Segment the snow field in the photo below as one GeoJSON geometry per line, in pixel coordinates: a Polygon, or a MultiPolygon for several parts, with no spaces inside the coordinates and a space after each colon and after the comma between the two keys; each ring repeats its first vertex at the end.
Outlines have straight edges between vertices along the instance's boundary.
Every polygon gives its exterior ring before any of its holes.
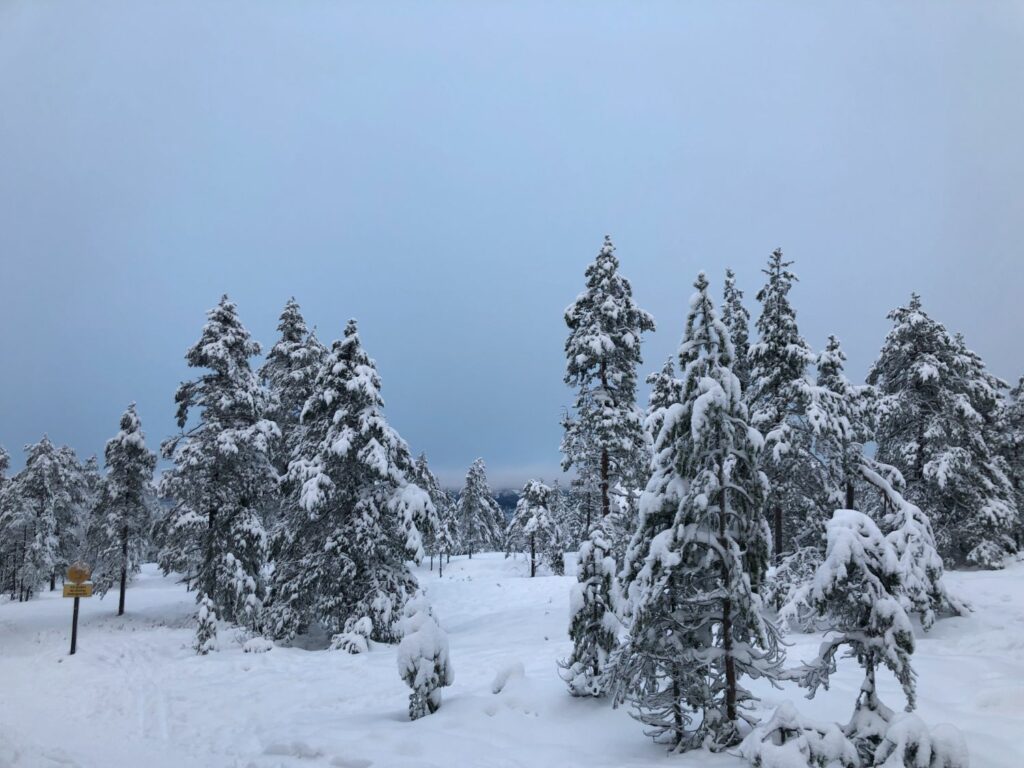
{"type": "MultiPolygon", "coordinates": [[[[571,698],[557,674],[556,661],[571,652],[566,630],[572,576],[527,578],[528,562],[493,553],[453,558],[442,580],[424,566],[416,570],[450,643],[455,685],[444,689],[441,710],[414,722],[408,720],[408,689],[396,671],[396,646],[377,646],[364,655],[278,646],[266,653],[244,653],[242,635],[222,623],[218,651],[202,658],[193,652],[195,596],[148,564],[127,591],[127,616],[116,617],[116,598],[82,600],[78,654],[67,656],[72,602],[49,592],[26,604],[0,602],[0,768],[107,767],[114,766],[244,768],[370,768],[443,767],[519,768],[697,766],[736,768],[745,765],[738,757],[698,752],[671,756],[644,736],[641,724],[606,702],[571,698]]],[[[948,587],[976,608],[969,617],[941,619],[927,635],[916,628],[919,715],[930,727],[950,722],[965,735],[974,768],[1019,768],[1024,762],[1020,739],[1024,718],[1024,562],[996,572],[946,572],[948,587]]],[[[841,661],[831,689],[808,702],[797,687],[751,686],[763,701],[762,718],[787,699],[807,718],[847,721],[862,674],[854,661],[841,661]]],[[[789,635],[788,666],[815,655],[821,635],[789,635]]],[[[879,674],[879,696],[895,710],[904,706],[897,684],[885,674],[879,674]]]]}

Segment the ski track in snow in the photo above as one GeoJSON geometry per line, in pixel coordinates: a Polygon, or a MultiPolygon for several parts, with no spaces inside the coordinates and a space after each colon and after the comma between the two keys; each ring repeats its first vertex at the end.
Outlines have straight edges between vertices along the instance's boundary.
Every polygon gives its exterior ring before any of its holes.
{"type": "MultiPolygon", "coordinates": [[[[396,647],[378,646],[366,655],[276,647],[268,653],[243,654],[237,630],[221,625],[220,651],[201,658],[192,651],[194,596],[149,564],[127,592],[127,616],[116,617],[116,595],[82,601],[77,655],[67,656],[72,602],[50,592],[27,604],[0,602],[0,768],[107,768],[111,766],[245,768],[422,768],[464,766],[495,768],[700,766],[710,768],[737,768],[746,764],[732,755],[671,755],[647,738],[625,709],[613,710],[607,702],[571,698],[558,678],[555,663],[571,650],[566,631],[571,576],[526,578],[526,561],[486,554],[453,559],[441,580],[424,565],[418,572],[442,625],[449,634],[455,678],[438,713],[412,723],[407,718],[407,689],[396,671],[396,647]],[[491,690],[502,676],[506,678],[498,695],[491,690]]],[[[972,616],[940,620],[928,635],[917,629],[918,712],[929,726],[951,722],[965,734],[974,768],[1019,768],[1024,762],[1019,736],[1024,722],[1024,561],[999,572],[948,572],[948,585],[976,608],[972,616]]],[[[758,682],[749,686],[763,699],[762,715],[787,698],[809,717],[846,722],[860,683],[859,667],[843,660],[830,690],[809,701],[791,684],[778,691],[758,682]]],[[[789,663],[813,656],[820,635],[790,635],[789,663]]],[[[880,696],[895,710],[904,705],[898,686],[881,673],[880,696]]]]}

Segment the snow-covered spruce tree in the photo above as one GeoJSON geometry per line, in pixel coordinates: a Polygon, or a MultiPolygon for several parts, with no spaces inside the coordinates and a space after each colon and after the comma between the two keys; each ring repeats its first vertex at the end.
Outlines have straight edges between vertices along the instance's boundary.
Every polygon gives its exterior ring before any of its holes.
{"type": "Polygon", "coordinates": [[[407,445],[384,417],[380,378],[374,363],[361,344],[354,319],[349,321],[342,340],[334,342],[317,375],[313,393],[303,408],[304,435],[288,470],[293,492],[286,504],[285,536],[276,563],[267,614],[267,632],[288,640],[317,621],[339,637],[370,621],[372,639],[382,642],[397,641],[396,623],[406,602],[417,586],[406,560],[420,561],[423,555],[420,527],[426,528],[435,512],[427,492],[414,483],[416,469],[407,445]]]}
{"type": "Polygon", "coordinates": [[[105,450],[106,476],[100,500],[92,512],[87,531],[87,544],[92,560],[92,580],[99,594],[104,595],[116,582],[120,585],[118,615],[124,614],[126,585],[129,577],[138,572],[155,501],[152,483],[157,456],[147,448],[136,408],[133,402],[121,417],[119,433],[107,442],[105,450]]]}
{"type": "Polygon", "coordinates": [[[454,505],[447,492],[442,489],[436,477],[429,467],[426,455],[424,452],[416,459],[414,479],[417,485],[427,493],[433,506],[433,513],[428,516],[421,531],[425,553],[430,556],[432,570],[434,557],[438,560],[439,577],[443,575],[444,558],[452,551],[455,543],[454,531],[455,523],[454,505]]]}
{"type": "MultiPolygon", "coordinates": [[[[601,516],[607,520],[614,508],[612,497],[615,493],[626,494],[624,508],[630,508],[629,492],[642,486],[648,457],[640,412],[636,405],[636,370],[641,361],[641,335],[656,328],[653,318],[634,303],[630,283],[618,273],[619,264],[611,239],[607,236],[594,262],[586,268],[586,288],[564,312],[569,332],[565,345],[567,363],[565,382],[577,391],[571,422],[574,433],[563,441],[565,470],[575,469],[585,486],[597,485],[600,494],[601,516]],[[597,472],[596,478],[582,476],[597,472]]],[[[635,521],[622,521],[617,530],[608,531],[621,549],[630,534],[635,521]]]]}
{"type": "Polygon", "coordinates": [[[754,697],[740,684],[743,677],[777,679],[782,659],[776,628],[761,615],[761,601],[750,585],[768,569],[769,552],[768,533],[761,514],[766,482],[756,465],[762,441],[759,433],[748,425],[739,382],[730,369],[733,351],[726,327],[717,319],[703,272],[697,277],[679,355],[682,369],[681,401],[667,408],[655,450],[650,480],[640,502],[644,519],[669,519],[668,525],[653,537],[630,592],[632,624],[626,643],[615,656],[616,701],[630,700],[649,734],[679,751],[702,746],[719,751],[740,741],[745,708],[754,697]]]}
{"type": "Polygon", "coordinates": [[[502,511],[492,494],[486,476],[486,468],[483,458],[478,458],[468,470],[464,486],[458,500],[457,511],[460,550],[471,557],[476,552],[495,550],[503,545],[505,537],[505,524],[502,511]]]}
{"type": "Polygon", "coordinates": [[[587,540],[579,548],[577,566],[577,583],[573,588],[570,603],[569,635],[573,641],[573,651],[568,659],[560,662],[561,675],[573,696],[603,696],[606,687],[605,672],[612,653],[617,646],[621,625],[614,611],[613,598],[615,593],[616,565],[611,553],[611,545],[599,521],[596,521],[587,540]]]}
{"type": "Polygon", "coordinates": [[[409,712],[410,719],[414,720],[435,712],[441,705],[441,689],[454,683],[454,673],[449,657],[449,645],[447,635],[439,626],[425,595],[420,591],[406,603],[401,623],[402,637],[398,650],[397,661],[400,675],[413,691],[410,695],[409,712]]]}
{"type": "Polygon", "coordinates": [[[259,371],[259,377],[271,394],[266,415],[277,423],[282,433],[282,438],[274,453],[274,462],[279,474],[285,474],[294,449],[301,441],[302,426],[300,420],[302,408],[313,392],[313,384],[326,350],[313,333],[308,330],[298,304],[294,298],[290,298],[282,311],[277,328],[281,337],[270,349],[259,371]]]}
{"type": "Polygon", "coordinates": [[[234,304],[225,295],[209,313],[199,341],[185,353],[189,366],[203,371],[193,380],[182,384],[176,393],[177,423],[183,432],[163,443],[163,455],[175,464],[162,478],[162,494],[175,502],[159,528],[161,535],[159,561],[164,573],[179,572],[188,587],[212,600],[222,619],[257,629],[264,587],[261,571],[265,562],[266,536],[263,522],[266,511],[276,505],[277,476],[269,458],[280,431],[275,423],[265,417],[267,397],[248,361],[261,350],[240,321],[234,304]],[[198,415],[192,427],[185,429],[191,415],[198,415]]]}
{"type": "Polygon", "coordinates": [[[894,713],[877,698],[876,671],[881,666],[888,668],[902,687],[909,711],[915,707],[915,676],[909,660],[914,648],[913,629],[898,597],[900,588],[900,566],[894,550],[873,521],[865,514],[851,510],[837,510],[827,528],[827,551],[825,559],[815,576],[811,600],[819,613],[831,623],[833,631],[820,646],[818,658],[802,667],[799,677],[812,697],[819,686],[828,687],[830,676],[836,669],[836,654],[846,645],[849,657],[857,658],[865,673],[852,719],[843,730],[856,744],[867,764],[884,736],[894,713]]]}
{"type": "Polygon", "coordinates": [[[537,480],[530,480],[523,487],[513,516],[509,523],[507,531],[507,552],[524,551],[529,554],[530,570],[530,577],[535,577],[539,566],[549,548],[550,539],[556,535],[556,525],[549,508],[552,488],[537,480]]]}
{"type": "Polygon", "coordinates": [[[750,314],[743,304],[744,292],[736,287],[735,274],[732,269],[726,268],[721,311],[721,319],[729,334],[734,349],[734,360],[732,368],[744,391],[750,386],[750,359],[749,324],[750,314]]]}
{"type": "Polygon", "coordinates": [[[888,313],[894,324],[867,379],[879,390],[878,460],[896,466],[906,482],[906,499],[930,516],[940,554],[949,562],[992,568],[1002,567],[1004,555],[1017,550],[1013,534],[1019,519],[1010,482],[990,442],[991,430],[985,419],[993,408],[994,388],[978,358],[922,310],[920,298],[914,293],[908,305],[888,313]]]}
{"type": "Polygon", "coordinates": [[[216,608],[213,602],[207,595],[203,594],[199,600],[197,614],[197,629],[193,647],[198,655],[206,655],[210,652],[217,650],[217,618],[216,608]]]}
{"type": "Polygon", "coordinates": [[[790,550],[792,533],[803,529],[805,519],[813,513],[814,506],[807,486],[814,481],[810,473],[813,467],[812,440],[806,425],[807,367],[815,362],[815,357],[799,332],[795,312],[789,300],[789,294],[797,278],[789,269],[792,261],[784,261],[781,249],[776,249],[769,258],[768,267],[762,270],[768,279],[756,297],[763,307],[757,322],[758,342],[750,347],[750,384],[745,393],[751,424],[765,435],[766,445],[762,455],[762,469],[769,477],[770,491],[766,501],[765,512],[773,530],[773,548],[777,559],[790,550]]]}

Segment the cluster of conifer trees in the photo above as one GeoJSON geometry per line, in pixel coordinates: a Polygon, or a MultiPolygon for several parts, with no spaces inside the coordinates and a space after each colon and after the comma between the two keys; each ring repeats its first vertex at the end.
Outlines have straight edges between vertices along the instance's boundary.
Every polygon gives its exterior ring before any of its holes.
{"type": "Polygon", "coordinates": [[[926,314],[917,295],[888,315],[893,325],[864,384],[853,384],[844,373],[845,355],[834,335],[815,353],[800,334],[790,297],[796,278],[778,249],[767,260],[755,341],[735,275],[727,269],[719,303],[702,272],[694,283],[678,355],[646,379],[652,390],[645,410],[636,405],[642,335],[655,329],[654,319],[636,304],[608,238],[586,273],[585,289],[566,311],[566,382],[577,394],[563,421],[563,468],[573,474],[570,489],[527,481],[508,524],[488,485],[484,461],[474,462],[458,495],[442,489],[423,455],[417,459],[384,417],[380,378],[352,320],[328,348],[308,329],[294,299],[283,308],[276,341],[257,370],[250,363],[261,351],[225,295],[185,357],[196,374],[175,393],[179,432],[160,447],[170,467],[154,487],[155,454],[149,451],[133,404],[105,449],[106,472],[45,438],[27,447],[25,468],[8,479],[8,455],[0,448],[0,588],[24,601],[78,558],[90,562],[100,594],[119,584],[121,613],[126,583],[148,555],[182,578],[199,603],[196,652],[215,649],[218,618],[275,639],[290,640],[316,623],[331,632],[333,647],[359,653],[372,642],[403,642],[398,668],[411,685],[410,716],[419,717],[439,705],[438,688],[452,681],[446,640],[408,565],[429,555],[441,573],[450,556],[498,550],[528,553],[530,573],[563,573],[565,552],[577,548],[577,580],[571,599],[572,654],[559,665],[571,694],[629,703],[650,734],[680,750],[701,746],[720,750],[738,744],[756,765],[789,739],[814,756],[842,736],[837,765],[876,765],[898,749],[921,749],[928,731],[889,710],[876,696],[874,675],[882,667],[893,672],[914,708],[912,614],[929,630],[937,616],[969,610],[942,583],[944,565],[997,568],[1021,546],[1024,503],[1024,379],[1011,391],[957,335],[926,314]],[[841,729],[809,724],[788,707],[756,729],[743,679],[796,680],[813,692],[828,681],[844,645],[865,669],[852,721],[841,729]],[[787,670],[779,637],[786,627],[835,629],[816,662],[787,670]]]}
{"type": "Polygon", "coordinates": [[[652,387],[646,411],[635,404],[641,335],[655,328],[651,316],[638,307],[608,239],[586,273],[586,289],[567,309],[566,382],[576,389],[574,408],[564,420],[564,468],[573,470],[579,517],[585,520],[571,609],[572,654],[560,666],[574,696],[611,696],[615,704],[628,703],[651,736],[681,751],[700,746],[716,750],[738,745],[754,765],[774,764],[796,749],[812,765],[880,765],[895,754],[917,756],[923,765],[959,765],[959,749],[930,738],[927,729],[911,715],[896,715],[876,697],[875,674],[886,667],[903,686],[908,711],[914,708],[913,633],[909,616],[917,613],[926,631],[939,615],[969,610],[942,583],[944,564],[998,569],[1020,547],[1024,504],[1024,380],[1011,392],[963,342],[925,312],[917,295],[889,314],[892,327],[864,385],[853,385],[844,373],[845,355],[833,335],[818,354],[801,337],[790,296],[796,278],[779,249],[769,256],[753,341],[742,293],[728,269],[719,305],[703,272],[695,281],[678,356],[646,380],[652,387]],[[838,650],[845,647],[864,669],[865,679],[850,723],[841,728],[811,723],[784,706],[768,724],[756,728],[744,679],[795,680],[814,692],[835,669],[838,650]],[[786,625],[834,629],[815,662],[787,670],[780,637],[786,625]]]}

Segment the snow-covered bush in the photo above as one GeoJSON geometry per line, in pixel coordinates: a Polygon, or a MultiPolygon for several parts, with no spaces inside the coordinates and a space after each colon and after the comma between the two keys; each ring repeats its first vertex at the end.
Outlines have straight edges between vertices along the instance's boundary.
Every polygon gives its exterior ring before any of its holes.
{"type": "Polygon", "coordinates": [[[755,728],[740,745],[739,754],[756,768],[860,768],[861,764],[856,748],[836,724],[819,724],[802,717],[792,703],[787,701],[780,705],[768,722],[755,728]]]}
{"type": "Polygon", "coordinates": [[[449,647],[447,635],[438,625],[428,601],[421,591],[406,604],[403,618],[400,623],[404,635],[399,645],[397,659],[398,669],[402,678],[412,689],[409,706],[410,719],[414,720],[436,711],[441,705],[441,688],[453,684],[454,674],[449,659],[449,647]]]}
{"type": "Polygon", "coordinates": [[[197,629],[193,647],[198,655],[205,655],[212,651],[217,649],[217,616],[214,603],[205,593],[200,600],[197,615],[197,629]]]}
{"type": "Polygon", "coordinates": [[[332,637],[330,650],[341,650],[351,654],[366,653],[369,648],[369,641],[373,631],[373,621],[368,617],[364,616],[357,619],[351,618],[347,621],[343,632],[337,634],[332,637]]]}
{"type": "Polygon", "coordinates": [[[920,718],[912,714],[902,713],[894,716],[884,737],[874,754],[873,767],[878,768],[969,768],[969,758],[964,740],[958,729],[948,725],[938,726],[930,731],[920,718]]]}

